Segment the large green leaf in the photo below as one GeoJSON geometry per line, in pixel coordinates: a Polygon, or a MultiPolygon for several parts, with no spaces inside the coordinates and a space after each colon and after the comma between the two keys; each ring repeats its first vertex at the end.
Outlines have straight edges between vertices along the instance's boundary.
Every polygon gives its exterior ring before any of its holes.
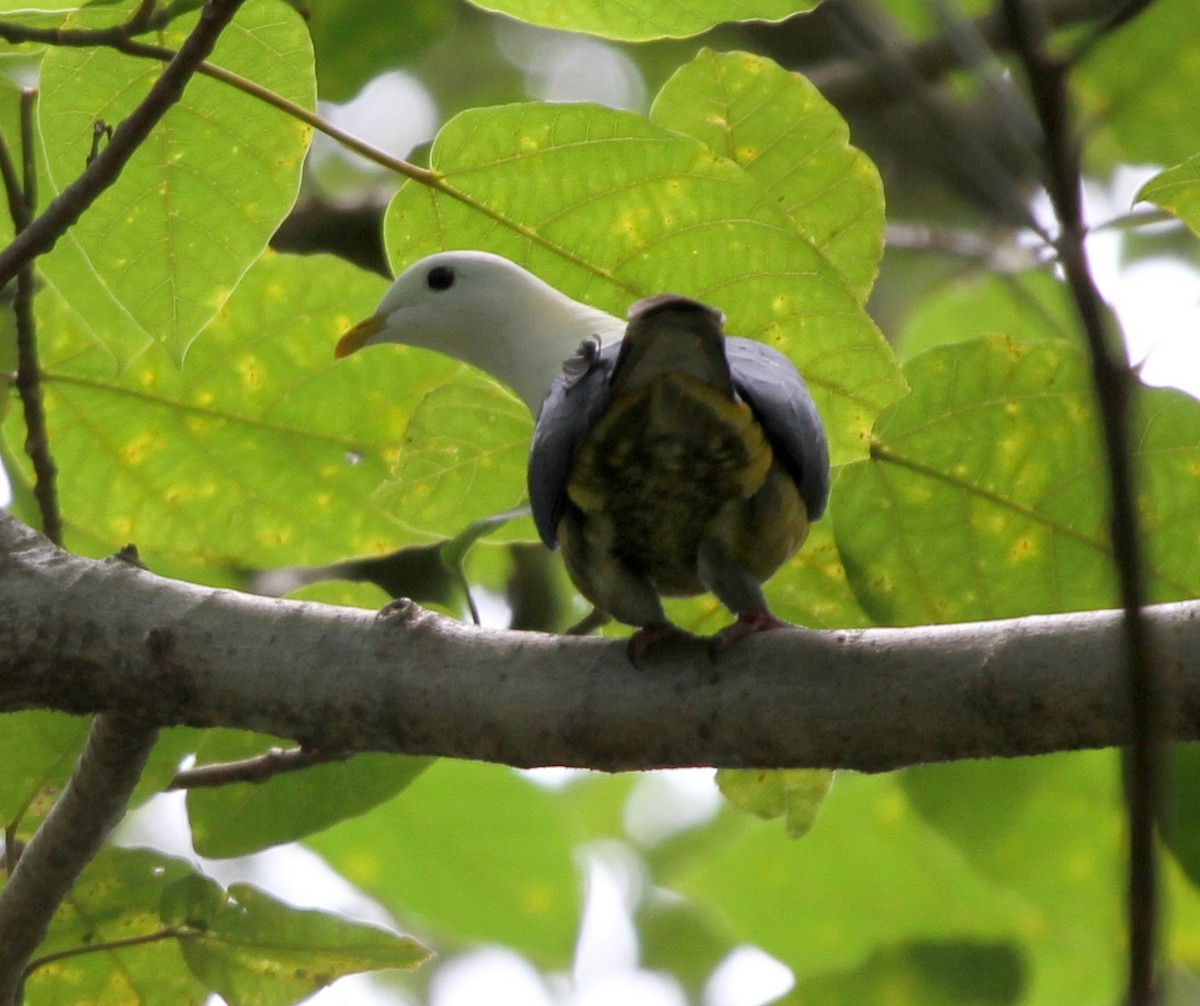
{"type": "Polygon", "coordinates": [[[813,8],[820,0],[656,0],[634,0],[620,4],[607,3],[603,0],[472,0],[477,6],[547,27],[570,31],[585,32],[616,40],[641,41],[659,38],[680,38],[697,34],[724,22],[757,20],[778,21],[813,8]]]}
{"type": "MultiPolygon", "coordinates": [[[[384,755],[360,755],[346,760],[275,775],[265,781],[195,789],[188,792],[187,805],[194,849],[201,855],[212,858],[238,856],[298,839],[352,816],[359,815],[401,791],[432,763],[432,759],[384,755]]],[[[234,731],[208,731],[197,752],[197,764],[231,761],[262,754],[266,748],[263,737],[234,731]]]]}
{"type": "Polygon", "coordinates": [[[1152,202],[1178,217],[1194,232],[1200,235],[1200,154],[1196,154],[1185,161],[1157,175],[1143,186],[1137,196],[1137,201],[1146,200],[1152,202]]]}
{"type": "Polygon", "coordinates": [[[872,160],[849,143],[849,127],[835,108],[803,76],[785,71],[769,59],[748,53],[720,54],[705,50],[671,77],[661,90],[650,113],[652,120],[695,137],[716,153],[733,161],[775,196],[801,232],[842,272],[849,286],[862,301],[870,291],[883,249],[884,204],[882,184],[872,160]]]}
{"type": "MultiPolygon", "coordinates": [[[[311,128],[224,84],[199,75],[129,162],[117,182],[98,199],[40,266],[53,286],[92,326],[96,339],[116,344],[119,326],[162,342],[180,360],[199,330],[221,309],[232,290],[294,202],[311,128]]],[[[44,59],[41,77],[42,132],[51,180],[59,191],[78,177],[92,148],[96,123],[117,124],[131,112],[163,70],[161,64],[103,49],[52,47],[44,59]]],[[[237,72],[298,103],[311,107],[314,101],[313,66],[308,34],[297,13],[272,0],[248,2],[219,40],[211,61],[237,72]]],[[[163,44],[178,46],[195,20],[191,17],[173,23],[161,36],[163,44]]]]}
{"type": "MultiPolygon", "coordinates": [[[[393,462],[411,412],[427,391],[444,383],[461,366],[434,354],[396,347],[393,365],[368,373],[371,361],[354,357],[334,363],[331,347],[352,321],[372,311],[384,287],[380,280],[338,260],[269,255],[261,259],[194,349],[182,371],[155,345],[121,371],[86,335],[77,317],[47,292],[38,299],[50,440],[62,471],[60,498],[75,547],[114,549],[134,540],[156,570],[162,561],[268,567],[296,563],[323,563],[353,555],[385,553],[416,538],[374,495],[393,462]]],[[[18,415],[12,415],[3,429],[8,442],[19,445],[25,436],[18,415]]],[[[29,479],[27,462],[21,459],[13,477],[29,479]]]]}
{"type": "Polygon", "coordinates": [[[431,162],[452,188],[472,201],[472,205],[411,181],[402,187],[388,211],[385,235],[397,267],[446,247],[476,247],[509,256],[567,293],[621,315],[635,297],[671,290],[713,303],[729,316],[729,332],[773,343],[791,357],[809,381],[828,428],[835,462],[863,456],[876,412],[904,392],[891,352],[835,266],[804,236],[777,197],[743,169],[692,138],[668,130],[632,114],[583,105],[521,105],[464,112],[442,128],[434,145],[431,162]]]}
{"type": "MultiPolygon", "coordinates": [[[[848,466],[836,485],[831,507],[838,544],[850,579],[865,608],[881,623],[907,624],[1015,616],[1022,614],[1103,607],[1115,603],[1104,464],[1085,357],[1062,341],[1020,345],[995,336],[931,350],[905,367],[914,393],[879,418],[871,460],[848,466]]],[[[1142,483],[1138,504],[1148,544],[1147,586],[1154,600],[1180,599],[1200,593],[1200,574],[1192,561],[1198,539],[1193,516],[1200,505],[1200,403],[1178,392],[1142,389],[1132,439],[1142,483]]]]}
{"type": "Polygon", "coordinates": [[[540,963],[559,968],[569,965],[578,929],[580,882],[574,863],[566,816],[553,795],[504,768],[442,759],[405,791],[367,817],[346,821],[306,841],[338,870],[397,914],[446,940],[460,943],[491,942],[513,946],[540,963]]]}

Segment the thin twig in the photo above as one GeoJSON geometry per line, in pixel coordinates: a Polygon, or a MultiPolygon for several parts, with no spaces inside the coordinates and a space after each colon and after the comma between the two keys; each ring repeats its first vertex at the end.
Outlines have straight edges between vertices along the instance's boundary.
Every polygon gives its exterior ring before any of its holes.
{"type": "Polygon", "coordinates": [[[187,790],[216,787],[239,783],[261,783],[276,775],[300,770],[317,765],[347,760],[354,753],[349,751],[337,752],[317,751],[298,747],[285,749],[275,747],[260,755],[241,760],[200,766],[178,772],[165,789],[172,790],[187,790]]]}
{"type": "Polygon", "coordinates": [[[66,231],[99,196],[116,181],[128,160],[169,108],[179,100],[187,83],[213,49],[220,34],[245,0],[211,0],[203,9],[198,23],[140,104],[114,131],[112,139],[75,181],[60,193],[40,216],[31,223],[0,255],[0,288],[8,284],[26,264],[52,248],[66,231]]]}
{"type": "MultiPolygon", "coordinates": [[[[57,491],[57,468],[51,451],[44,407],[33,304],[36,287],[36,278],[32,263],[28,263],[18,273],[13,304],[16,325],[17,369],[14,383],[22,404],[26,433],[24,446],[34,469],[34,496],[39,508],[42,531],[56,544],[62,544],[63,526],[57,491]]],[[[35,134],[36,90],[24,89],[20,101],[22,176],[18,191],[14,168],[9,164],[3,171],[15,233],[19,235],[29,226],[37,210],[37,176],[35,134]]]]}
{"type": "Polygon", "coordinates": [[[1128,1006],[1149,1006],[1159,1001],[1157,957],[1158,902],[1155,824],[1160,802],[1161,775],[1158,746],[1162,714],[1150,633],[1142,610],[1145,600],[1142,551],[1135,503],[1134,474],[1130,448],[1129,415],[1134,379],[1119,341],[1111,330],[1087,260],[1081,192],[1080,151],[1071,126],[1066,63],[1050,56],[1023,0],[1002,0],[1015,44],[1028,76],[1032,97],[1044,134],[1047,189],[1061,229],[1055,247],[1082,324],[1089,349],[1106,450],[1111,499],[1111,535],[1123,615],[1131,741],[1126,751],[1126,792],[1130,837],[1128,1006]]]}
{"type": "Polygon", "coordinates": [[[121,817],[156,739],[158,731],[107,714],[94,718],[88,739],[77,765],[60,798],[24,850],[0,896],[0,1006],[12,1006],[19,1002],[26,966],[34,950],[40,944],[59,905],[121,817]]]}

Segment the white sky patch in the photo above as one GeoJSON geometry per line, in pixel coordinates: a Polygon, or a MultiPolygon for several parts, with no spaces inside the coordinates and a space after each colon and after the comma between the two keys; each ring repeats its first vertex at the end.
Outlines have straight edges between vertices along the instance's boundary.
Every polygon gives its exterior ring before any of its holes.
{"type": "Polygon", "coordinates": [[[498,48],[507,60],[525,74],[526,88],[531,96],[550,102],[593,102],[612,108],[642,111],[647,107],[645,84],[635,63],[616,47],[591,37],[532,26],[505,19],[497,22],[495,30],[498,48]]]}
{"type": "Polygon", "coordinates": [[[759,1006],[773,1001],[790,990],[794,984],[794,978],[790,969],[760,949],[750,946],[743,946],[734,949],[714,971],[705,988],[705,1006],[759,1006]]]}
{"type": "Polygon", "coordinates": [[[446,962],[441,966],[431,982],[430,1006],[477,1006],[481,1004],[520,1004],[524,1006],[554,1006],[554,1002],[536,969],[519,955],[501,948],[484,948],[446,962]]]}
{"type": "Polygon", "coordinates": [[[691,769],[663,770],[643,774],[624,807],[623,822],[626,831],[635,842],[643,846],[653,846],[679,833],[707,822],[718,812],[721,800],[712,769],[691,769]]]}

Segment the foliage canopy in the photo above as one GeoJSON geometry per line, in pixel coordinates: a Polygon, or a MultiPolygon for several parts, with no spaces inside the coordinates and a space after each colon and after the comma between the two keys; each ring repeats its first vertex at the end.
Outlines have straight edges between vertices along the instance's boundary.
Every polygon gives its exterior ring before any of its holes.
{"type": "MultiPolygon", "coordinates": [[[[974,620],[1115,604],[1097,413],[1076,321],[1054,270],[1019,250],[1013,222],[897,175],[895,203],[917,221],[980,229],[996,245],[976,259],[930,246],[923,261],[885,260],[876,302],[889,339],[866,312],[884,248],[884,188],[872,158],[851,143],[847,121],[808,79],[781,66],[803,60],[806,16],[781,27],[715,25],[732,17],[775,22],[814,5],[780,0],[480,4],[532,23],[648,45],[619,49],[658,90],[646,109],[529,100],[525,81],[496,54],[497,18],[432,2],[320,3],[308,19],[283,0],[248,0],[210,60],[282,100],[201,74],[101,200],[38,263],[36,314],[48,423],[70,549],[103,556],[134,540],[150,568],[199,582],[243,586],[249,570],[323,564],[451,539],[472,584],[518,602],[533,524],[512,519],[475,544],[481,521],[521,504],[532,418],[490,377],[425,351],[392,347],[333,363],[335,338],[375,306],[386,281],[339,258],[267,249],[279,225],[320,184],[303,174],[316,99],[341,100],[402,60],[451,111],[417,172],[398,178],[380,225],[394,271],[440,248],[480,248],[508,255],[572,296],[620,314],[634,298],[669,289],[720,305],[734,333],[776,343],[808,377],[830,431],[836,477],[828,519],[768,588],[779,615],[815,628],[974,620]],[[463,85],[463,53],[482,43],[479,72],[463,85]]],[[[580,853],[620,844],[644,872],[631,908],[645,968],[669,971],[692,1002],[732,947],[752,943],[779,958],[796,977],[785,1003],[1053,1004],[1114,1001],[1120,990],[1121,804],[1115,755],[1097,751],[1021,762],[921,767],[877,777],[840,776],[814,824],[825,778],[724,779],[737,801],[795,815],[786,829],[723,806],[697,823],[648,831],[643,809],[661,778],[583,776],[554,792],[501,767],[372,756],[187,797],[196,851],[225,858],[300,839],[441,955],[489,942],[513,948],[549,972],[569,969],[582,915],[580,853]]],[[[293,908],[248,885],[220,888],[191,865],[160,852],[109,847],[91,866],[60,913],[26,987],[30,1004],[75,1001],[293,1003],[347,972],[416,966],[428,953],[415,940],[335,915],[293,908]],[[145,936],[134,944],[49,959],[68,950],[145,936]]],[[[1190,115],[1200,38],[1190,0],[1162,0],[1085,51],[1071,79],[1087,120],[1086,167],[1100,181],[1124,164],[1160,164],[1139,195],[1200,233],[1200,119],[1190,115]]],[[[39,192],[43,206],[83,170],[101,124],[116,124],[145,96],[162,63],[105,47],[23,44],[0,60],[0,130],[10,148],[18,134],[18,79],[36,69],[39,192]]],[[[1137,388],[1135,423],[1139,497],[1154,601],[1200,596],[1200,403],[1179,391],[1137,388]]],[[[0,734],[0,811],[14,838],[29,837],[82,747],[85,724],[55,714],[9,715],[0,734]]],[[[1173,753],[1170,961],[1183,973],[1200,970],[1200,818],[1192,812],[1200,765],[1187,749],[1173,753]]],[[[162,738],[138,799],[162,790],[185,757],[218,763],[264,750],[273,739],[175,729],[162,738]]],[[[0,1],[0,22],[26,27],[120,25],[138,5],[0,1]]],[[[13,513],[37,523],[23,417],[14,395],[0,398],[0,456],[13,484],[13,513]]],[[[671,615],[694,631],[712,631],[725,617],[710,598],[674,604],[671,615]]],[[[198,3],[185,3],[145,40],[176,48],[196,23],[198,3]]],[[[931,131],[987,187],[977,135],[931,131]]],[[[557,600],[544,627],[561,629],[581,611],[555,568],[541,574],[557,600]]],[[[927,36],[938,29],[908,0],[880,0],[878,13],[927,36]]],[[[384,596],[369,586],[320,585],[306,596],[377,606],[384,596]]],[[[876,160],[911,154],[868,118],[876,160]]],[[[14,370],[14,322],[0,319],[0,371],[14,370]]],[[[1127,255],[1164,253],[1155,240],[1132,227],[1127,255]]],[[[976,99],[977,81],[961,70],[959,93],[976,99]]],[[[433,964],[404,979],[421,990],[433,964]]]]}

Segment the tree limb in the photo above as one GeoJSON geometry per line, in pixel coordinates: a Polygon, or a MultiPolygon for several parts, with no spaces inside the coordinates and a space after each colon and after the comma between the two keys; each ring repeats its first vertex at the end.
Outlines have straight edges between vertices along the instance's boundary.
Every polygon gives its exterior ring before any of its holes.
{"type": "Polygon", "coordinates": [[[0,1006],[19,1003],[26,963],[45,935],[56,909],[121,817],[157,737],[158,732],[121,716],[103,715],[95,718],[78,764],[63,793],[33,839],[27,844],[0,897],[0,1006]]]}
{"type": "MultiPolygon", "coordinates": [[[[1124,686],[1120,612],[1076,613],[983,623],[900,629],[773,632],[745,642],[712,663],[701,645],[646,672],[630,666],[622,641],[477,629],[410,606],[387,618],[362,610],[252,596],[164,579],[118,562],[90,560],[65,553],[9,516],[0,516],[0,710],[51,708],[72,712],[125,711],[162,725],[227,726],[298,739],[308,749],[382,751],[490,760],[519,766],[572,765],[611,771],[687,765],[742,767],[820,766],[877,771],[927,761],[1039,753],[1122,744],[1129,740],[1129,698],[1124,686]]],[[[1163,721],[1164,736],[1180,741],[1200,738],[1200,602],[1147,609],[1164,666],[1170,711],[1163,721]]]]}

